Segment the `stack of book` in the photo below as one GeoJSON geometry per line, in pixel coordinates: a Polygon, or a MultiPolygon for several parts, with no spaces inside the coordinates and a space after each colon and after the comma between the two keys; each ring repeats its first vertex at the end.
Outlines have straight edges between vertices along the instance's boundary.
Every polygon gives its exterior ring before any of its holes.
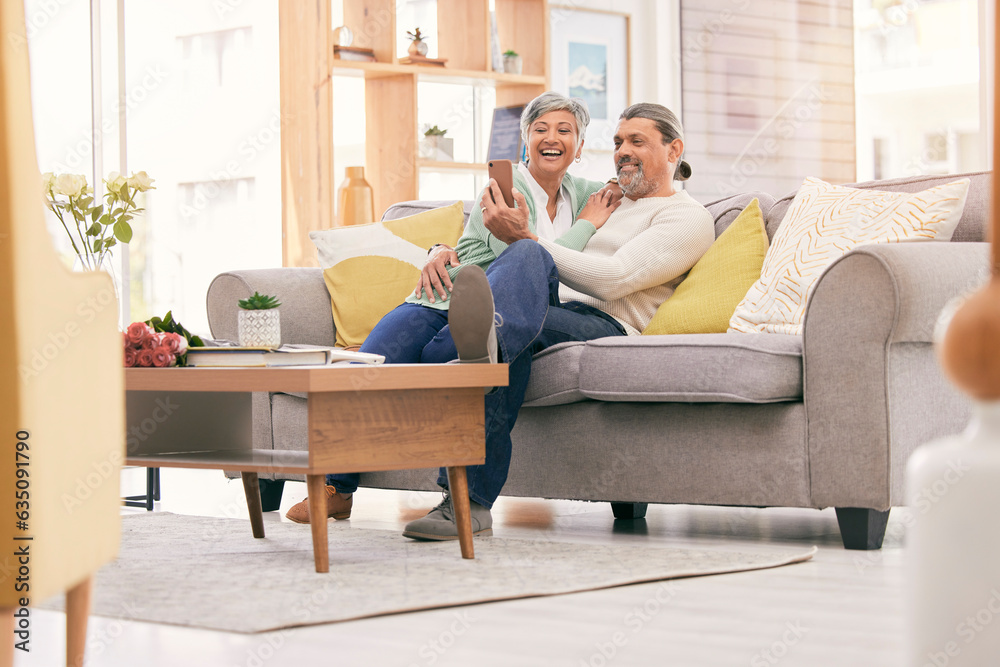
{"type": "Polygon", "coordinates": [[[374,50],[365,48],[334,45],[334,58],[344,60],[352,61],[373,62],[377,61],[374,50]]]}
{"type": "Polygon", "coordinates": [[[192,347],[187,350],[187,365],[197,367],[264,367],[318,365],[324,365],[340,362],[358,362],[373,365],[385,362],[385,357],[381,355],[351,351],[336,348],[313,346],[283,346],[279,348],[256,347],[220,346],[218,347],[192,347]]]}
{"type": "Polygon", "coordinates": [[[436,59],[418,55],[410,55],[399,59],[399,63],[407,65],[411,64],[439,66],[444,66],[448,59],[436,59]]]}

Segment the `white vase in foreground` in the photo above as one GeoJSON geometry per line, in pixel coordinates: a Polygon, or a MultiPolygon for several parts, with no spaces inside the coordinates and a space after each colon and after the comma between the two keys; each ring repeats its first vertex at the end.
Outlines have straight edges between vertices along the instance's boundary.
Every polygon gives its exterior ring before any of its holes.
{"type": "Polygon", "coordinates": [[[951,667],[1000,665],[1000,401],[984,402],[976,402],[974,417],[964,434],[932,442],[916,450],[907,465],[907,502],[916,519],[907,532],[906,612],[907,616],[907,666],[951,667]]]}

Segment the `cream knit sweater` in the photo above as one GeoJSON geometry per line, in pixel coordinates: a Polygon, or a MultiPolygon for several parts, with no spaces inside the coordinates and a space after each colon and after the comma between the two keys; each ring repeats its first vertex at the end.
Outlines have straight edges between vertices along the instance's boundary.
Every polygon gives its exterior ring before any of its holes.
{"type": "Polygon", "coordinates": [[[539,243],[551,254],[559,271],[561,301],[582,301],[611,315],[622,324],[630,335],[639,334],[649,322],[660,305],[673,294],[676,287],[715,240],[714,223],[710,213],[683,190],[669,197],[653,197],[634,200],[625,197],[619,207],[589,241],[582,253],[546,239],[539,239],[539,243]]]}

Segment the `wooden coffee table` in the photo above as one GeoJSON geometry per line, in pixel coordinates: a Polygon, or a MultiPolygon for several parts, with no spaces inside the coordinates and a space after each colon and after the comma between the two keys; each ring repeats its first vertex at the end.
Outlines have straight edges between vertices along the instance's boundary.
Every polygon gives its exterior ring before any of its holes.
{"type": "MultiPolygon", "coordinates": [[[[307,477],[310,517],[326,516],[325,474],[375,471],[446,466],[455,509],[462,557],[474,558],[465,466],[485,463],[484,388],[507,385],[506,364],[400,364],[373,366],[348,365],[265,368],[125,368],[127,398],[127,465],[237,470],[241,472],[254,537],[265,537],[257,473],[301,473],[307,477]],[[306,394],[308,405],[308,452],[252,449],[251,392],[293,392],[306,394]]],[[[311,521],[316,572],[329,572],[329,560],[326,521],[311,521]]]]}

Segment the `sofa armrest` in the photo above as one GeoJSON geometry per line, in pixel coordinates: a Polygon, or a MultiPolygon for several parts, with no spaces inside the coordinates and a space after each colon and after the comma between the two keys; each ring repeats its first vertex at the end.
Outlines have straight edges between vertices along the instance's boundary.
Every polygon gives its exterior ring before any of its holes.
{"type": "Polygon", "coordinates": [[[256,292],[277,296],[281,303],[280,310],[281,340],[283,344],[335,345],[335,334],[329,293],[326,287],[321,268],[284,268],[232,271],[218,275],[210,284],[207,295],[207,307],[209,324],[213,338],[237,340],[238,300],[246,298],[256,292]]]}
{"type": "Polygon", "coordinates": [[[940,312],[951,299],[973,291],[988,277],[988,246],[984,243],[927,242],[860,246],[832,264],[818,281],[806,309],[803,336],[804,401],[806,407],[812,500],[818,506],[861,507],[884,510],[903,501],[903,467],[913,448],[935,436],[960,431],[968,417],[968,401],[945,380],[935,360],[932,339],[940,312]]]}

